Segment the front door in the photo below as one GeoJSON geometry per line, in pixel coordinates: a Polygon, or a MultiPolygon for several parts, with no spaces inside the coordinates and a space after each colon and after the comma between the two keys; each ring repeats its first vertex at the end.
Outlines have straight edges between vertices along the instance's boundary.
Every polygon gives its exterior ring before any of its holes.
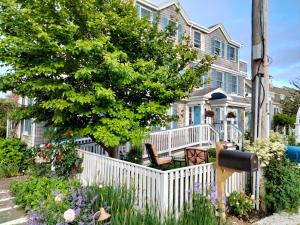
{"type": "Polygon", "coordinates": [[[194,106],[194,125],[198,125],[201,124],[201,111],[200,106],[194,106]]]}

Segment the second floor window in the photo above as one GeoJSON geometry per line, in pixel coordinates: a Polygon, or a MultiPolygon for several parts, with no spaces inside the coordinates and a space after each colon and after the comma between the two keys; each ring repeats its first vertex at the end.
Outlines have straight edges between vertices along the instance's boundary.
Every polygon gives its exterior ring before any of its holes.
{"type": "Polygon", "coordinates": [[[213,55],[217,55],[223,58],[224,58],[225,50],[225,46],[224,42],[222,42],[218,40],[213,38],[212,40],[211,38],[211,52],[213,55]]]}
{"type": "Polygon", "coordinates": [[[183,25],[170,19],[167,17],[163,17],[162,20],[162,27],[163,31],[166,31],[168,27],[169,26],[173,27],[174,25],[175,30],[175,34],[174,34],[177,41],[180,42],[181,42],[184,35],[184,30],[183,25]]]}
{"type": "Polygon", "coordinates": [[[223,80],[223,76],[222,72],[216,70],[212,70],[212,88],[221,88],[222,86],[223,80]]]}
{"type": "Polygon", "coordinates": [[[230,45],[228,45],[227,48],[227,60],[232,60],[238,62],[238,49],[230,45]]]}
{"type": "Polygon", "coordinates": [[[201,36],[200,32],[194,31],[194,47],[196,48],[200,48],[201,46],[201,36]]]}
{"type": "Polygon", "coordinates": [[[236,94],[241,95],[241,86],[242,78],[238,76],[229,73],[225,73],[224,76],[224,88],[223,88],[227,93],[232,94],[236,94]]]}

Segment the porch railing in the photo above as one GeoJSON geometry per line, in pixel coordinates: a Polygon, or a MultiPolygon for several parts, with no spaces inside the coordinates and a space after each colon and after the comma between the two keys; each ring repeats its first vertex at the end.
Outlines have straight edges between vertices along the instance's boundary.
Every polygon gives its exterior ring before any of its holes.
{"type": "MultiPolygon", "coordinates": [[[[108,157],[85,151],[78,149],[83,158],[83,170],[79,177],[84,185],[98,184],[117,187],[124,186],[135,191],[136,199],[136,205],[143,210],[149,203],[156,207],[162,215],[174,211],[177,217],[182,212],[186,203],[191,205],[193,193],[200,193],[205,195],[209,194],[211,188],[215,186],[216,178],[215,169],[213,163],[204,164],[165,171],[160,170],[108,157]]],[[[245,172],[240,173],[234,173],[226,182],[226,193],[227,195],[234,191],[244,192],[247,184],[247,177],[245,172]]],[[[259,186],[258,181],[259,175],[256,171],[252,177],[253,191],[255,199],[258,200],[259,186]]]]}
{"type": "MultiPolygon", "coordinates": [[[[203,125],[198,125],[179,128],[155,132],[150,133],[149,138],[143,142],[150,142],[156,146],[158,152],[162,154],[167,152],[170,156],[173,151],[196,145],[206,145],[210,147],[214,147],[216,142],[219,140],[219,135],[217,131],[210,125],[206,124],[201,124],[203,125]]],[[[146,151],[145,154],[146,156],[146,151]]]]}
{"type": "Polygon", "coordinates": [[[239,147],[239,149],[242,149],[243,143],[243,133],[239,128],[234,125],[230,124],[227,128],[228,132],[228,137],[230,141],[239,147]]]}

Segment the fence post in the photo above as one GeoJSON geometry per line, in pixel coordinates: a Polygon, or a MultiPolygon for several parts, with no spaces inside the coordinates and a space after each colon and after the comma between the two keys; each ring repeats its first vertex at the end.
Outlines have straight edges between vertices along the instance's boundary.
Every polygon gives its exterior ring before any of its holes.
{"type": "Polygon", "coordinates": [[[172,143],[172,132],[173,131],[169,130],[168,135],[168,153],[170,157],[171,155],[171,151],[172,145],[171,141],[172,143]]]}
{"type": "Polygon", "coordinates": [[[164,219],[164,218],[168,212],[168,172],[162,172],[160,175],[160,209],[161,218],[164,219]]]}

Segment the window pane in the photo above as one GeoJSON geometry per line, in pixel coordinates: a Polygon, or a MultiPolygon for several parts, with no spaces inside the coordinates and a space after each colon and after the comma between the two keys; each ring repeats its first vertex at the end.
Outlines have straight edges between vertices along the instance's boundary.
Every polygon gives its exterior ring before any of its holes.
{"type": "Polygon", "coordinates": [[[150,11],[144,8],[141,8],[141,17],[146,17],[144,16],[150,15],[150,11]]]}
{"type": "Polygon", "coordinates": [[[200,48],[201,44],[201,34],[200,33],[195,31],[194,34],[194,47],[199,48],[200,48]]]}
{"type": "Polygon", "coordinates": [[[235,53],[236,51],[234,47],[230,46],[229,46],[228,50],[229,52],[228,56],[229,54],[229,59],[231,60],[235,60],[235,53]]]}
{"type": "Polygon", "coordinates": [[[219,41],[215,40],[215,54],[217,54],[221,55],[221,43],[219,41]]]}
{"type": "Polygon", "coordinates": [[[178,24],[178,42],[180,42],[182,40],[184,31],[183,30],[183,26],[180,24],[178,24]]]}
{"type": "Polygon", "coordinates": [[[163,30],[166,31],[166,29],[169,24],[169,19],[167,17],[163,17],[163,22],[162,20],[163,24],[163,30]]]}

